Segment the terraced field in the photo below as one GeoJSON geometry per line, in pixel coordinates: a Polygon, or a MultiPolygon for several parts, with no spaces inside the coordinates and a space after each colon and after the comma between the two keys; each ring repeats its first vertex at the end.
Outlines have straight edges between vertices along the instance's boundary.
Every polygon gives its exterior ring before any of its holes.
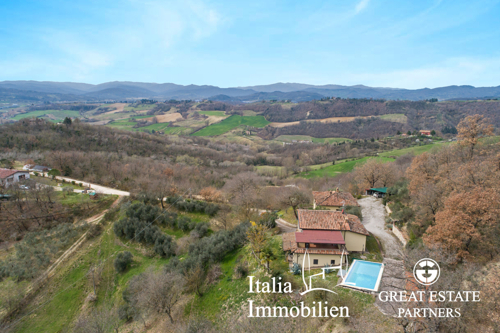
{"type": "Polygon", "coordinates": [[[203,115],[212,116],[222,117],[226,116],[225,112],[223,111],[198,111],[198,113],[203,115]]]}
{"type": "Polygon", "coordinates": [[[314,143],[333,143],[344,142],[348,142],[352,141],[351,139],[343,138],[315,138],[310,136],[304,135],[280,135],[282,136],[278,136],[275,140],[285,142],[292,142],[293,140],[298,141],[311,141],[314,143]]]}
{"type": "Polygon", "coordinates": [[[42,117],[46,116],[47,120],[57,122],[64,120],[65,117],[69,117],[74,118],[81,116],[78,111],[68,110],[40,110],[38,111],[32,111],[27,113],[15,115],[12,119],[17,121],[22,119],[36,117],[42,117]]]}
{"type": "Polygon", "coordinates": [[[192,134],[192,135],[197,136],[215,136],[223,134],[228,132],[236,128],[241,125],[245,125],[262,128],[266,126],[269,122],[262,116],[245,116],[233,115],[228,118],[204,128],[199,131],[192,134]]]}

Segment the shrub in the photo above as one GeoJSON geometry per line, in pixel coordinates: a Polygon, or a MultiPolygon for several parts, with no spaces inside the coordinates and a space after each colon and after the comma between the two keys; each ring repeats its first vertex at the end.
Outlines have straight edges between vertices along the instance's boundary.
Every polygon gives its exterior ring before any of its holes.
{"type": "Polygon", "coordinates": [[[114,266],[117,272],[121,273],[125,272],[133,260],[133,255],[128,251],[124,251],[126,252],[120,252],[117,256],[114,262],[114,266]]]}
{"type": "Polygon", "coordinates": [[[248,274],[249,270],[248,266],[246,262],[240,262],[235,268],[236,277],[239,278],[245,278],[248,274]]]}
{"type": "Polygon", "coordinates": [[[292,273],[295,275],[300,275],[302,271],[300,264],[294,263],[291,269],[292,273]]]}
{"type": "Polygon", "coordinates": [[[358,206],[345,206],[344,208],[344,212],[347,214],[351,214],[356,216],[362,219],[362,215],[361,208],[358,206]]]}
{"type": "Polygon", "coordinates": [[[118,315],[120,320],[125,320],[123,321],[128,322],[132,320],[133,318],[130,308],[128,304],[122,304],[118,309],[118,315]]]}
{"type": "Polygon", "coordinates": [[[261,215],[258,222],[259,224],[263,225],[269,229],[272,229],[276,227],[276,219],[278,219],[278,216],[276,212],[271,212],[273,213],[266,212],[261,215]]]}
{"type": "Polygon", "coordinates": [[[87,239],[92,239],[98,236],[102,233],[103,228],[101,224],[102,223],[96,223],[91,225],[87,234],[87,239]]]}
{"type": "Polygon", "coordinates": [[[325,269],[325,273],[328,274],[333,272],[333,269],[329,269],[330,267],[330,265],[326,264],[324,265],[325,269]]]}

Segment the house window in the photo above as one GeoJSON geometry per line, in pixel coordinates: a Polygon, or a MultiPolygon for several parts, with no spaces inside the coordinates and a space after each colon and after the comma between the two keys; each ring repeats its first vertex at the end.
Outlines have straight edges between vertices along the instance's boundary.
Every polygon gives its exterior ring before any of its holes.
{"type": "Polygon", "coordinates": [[[335,265],[335,260],[331,260],[331,265],[335,265]]]}
{"type": "Polygon", "coordinates": [[[313,262],[314,265],[317,265],[318,263],[318,259],[314,259],[313,262]]]}
{"type": "Polygon", "coordinates": [[[309,248],[310,247],[310,243],[305,243],[305,248],[309,248]]]}

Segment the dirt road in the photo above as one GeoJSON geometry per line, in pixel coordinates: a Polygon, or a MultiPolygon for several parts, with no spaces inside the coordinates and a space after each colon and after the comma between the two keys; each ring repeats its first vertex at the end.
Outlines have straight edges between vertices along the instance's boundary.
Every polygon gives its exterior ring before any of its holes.
{"type": "MultiPolygon", "coordinates": [[[[124,191],[119,190],[99,185],[92,183],[90,183],[92,190],[93,189],[98,193],[115,195],[124,196],[130,196],[130,192],[124,191]]],[[[89,183],[79,180],[66,177],[56,176],[55,179],[60,180],[64,180],[70,184],[67,185],[71,186],[71,182],[73,181],[77,184],[82,183],[84,187],[89,185],[89,183]]],[[[51,177],[46,174],[45,175],[47,177],[51,177]]]]}
{"type": "Polygon", "coordinates": [[[281,232],[282,233],[293,232],[297,230],[297,226],[294,225],[286,221],[281,218],[278,218],[276,221],[278,227],[280,228],[281,232]]]}
{"type": "Polygon", "coordinates": [[[391,232],[384,228],[386,215],[382,200],[369,196],[358,201],[361,207],[363,217],[362,222],[367,230],[377,237],[382,243],[385,253],[385,257],[396,259],[400,259],[401,255],[402,245],[391,232]]]}

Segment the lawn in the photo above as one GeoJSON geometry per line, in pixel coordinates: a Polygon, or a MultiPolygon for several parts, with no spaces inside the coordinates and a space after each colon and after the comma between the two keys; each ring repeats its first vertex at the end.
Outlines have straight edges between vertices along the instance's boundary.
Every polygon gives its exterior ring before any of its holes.
{"type": "Polygon", "coordinates": [[[192,135],[197,136],[215,136],[223,134],[230,131],[235,128],[241,125],[244,125],[263,128],[270,123],[262,116],[245,116],[233,115],[228,118],[204,128],[199,131],[192,134],[192,135]]]}
{"type": "Polygon", "coordinates": [[[57,120],[50,120],[53,121],[62,120],[66,117],[76,118],[80,116],[79,112],[78,111],[66,110],[41,110],[37,111],[32,111],[27,113],[15,115],[12,119],[17,121],[26,118],[37,117],[41,117],[50,114],[54,116],[57,120]]]}
{"type": "MultiPolygon", "coordinates": [[[[341,173],[351,172],[356,165],[360,164],[365,163],[368,159],[375,158],[375,157],[364,157],[360,159],[351,160],[333,165],[328,166],[324,168],[315,170],[307,171],[300,173],[298,177],[308,178],[307,179],[318,177],[333,177],[341,173]]],[[[387,162],[394,161],[394,159],[386,157],[376,157],[379,161],[383,162],[387,162]]]]}
{"type": "Polygon", "coordinates": [[[224,111],[198,111],[199,114],[210,116],[215,116],[222,117],[226,116],[224,111]]]}

